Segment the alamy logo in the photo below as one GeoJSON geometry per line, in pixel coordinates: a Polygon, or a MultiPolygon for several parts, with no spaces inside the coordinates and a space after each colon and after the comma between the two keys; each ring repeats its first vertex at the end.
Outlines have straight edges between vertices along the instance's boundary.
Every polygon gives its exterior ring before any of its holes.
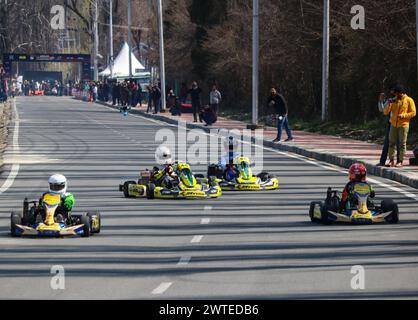
{"type": "MultiPolygon", "coordinates": [[[[228,157],[229,153],[228,138],[232,136],[236,144],[234,147],[234,156],[242,155],[252,160],[252,170],[255,175],[263,171],[263,148],[258,146],[263,145],[263,130],[241,130],[235,129],[231,130],[221,129],[211,129],[209,134],[200,129],[187,130],[185,122],[179,121],[176,131],[168,128],[160,129],[155,136],[155,140],[160,146],[164,146],[170,149],[172,158],[180,161],[184,161],[192,165],[197,165],[213,163],[218,163],[220,159],[228,157]]],[[[156,162],[158,158],[156,154],[156,162]]]]}
{"type": "Polygon", "coordinates": [[[351,8],[351,14],[354,14],[354,17],[352,17],[351,22],[351,28],[354,30],[360,30],[358,29],[364,30],[365,28],[365,9],[363,6],[359,5],[356,5],[351,8]]]}
{"type": "Polygon", "coordinates": [[[358,265],[351,267],[351,274],[355,274],[354,275],[351,280],[351,288],[354,290],[364,290],[365,288],[365,270],[363,266],[358,265]]]}
{"type": "Polygon", "coordinates": [[[50,273],[54,275],[51,279],[50,284],[51,288],[54,290],[64,290],[65,288],[65,271],[63,266],[59,265],[55,265],[51,267],[50,273]]]}
{"type": "Polygon", "coordinates": [[[54,5],[51,9],[50,13],[54,15],[51,20],[50,24],[53,30],[64,30],[65,28],[65,10],[63,6],[61,5],[54,5]]]}

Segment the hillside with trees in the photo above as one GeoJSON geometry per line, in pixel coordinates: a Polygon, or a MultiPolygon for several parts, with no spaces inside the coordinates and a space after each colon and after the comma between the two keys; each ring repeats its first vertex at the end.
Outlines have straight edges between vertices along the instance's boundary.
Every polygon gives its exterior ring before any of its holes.
{"type": "MultiPolygon", "coordinates": [[[[330,101],[329,120],[340,122],[363,123],[380,117],[376,106],[377,94],[396,82],[404,84],[411,96],[417,98],[417,81],[415,0],[370,0],[361,2],[352,0],[332,0],[331,6],[330,87],[330,101]],[[353,5],[363,5],[366,12],[366,30],[353,30],[349,24],[353,16],[350,12],[353,5]]],[[[232,113],[248,113],[251,109],[251,64],[252,0],[164,0],[164,19],[167,79],[169,84],[197,80],[206,91],[214,83],[218,84],[224,96],[223,110],[232,113]]],[[[267,115],[265,100],[271,86],[279,87],[289,102],[291,118],[310,121],[319,117],[321,110],[321,88],[323,3],[317,0],[260,0],[260,113],[267,115]]],[[[19,0],[0,5],[0,52],[19,51],[19,44],[28,43],[22,48],[29,52],[56,51],[57,34],[49,28],[50,7],[60,2],[65,6],[72,26],[78,26],[82,41],[79,49],[85,53],[91,51],[92,23],[92,0],[29,1],[19,0]]],[[[147,67],[158,66],[158,38],[155,0],[132,0],[134,52],[147,67]]],[[[115,26],[114,43],[116,52],[127,37],[126,22],[127,0],[115,0],[113,9],[115,26]]],[[[104,57],[100,62],[102,67],[107,66],[109,41],[108,32],[109,1],[101,0],[99,18],[100,52],[104,57]]],[[[411,131],[418,131],[415,120],[411,131]]]]}

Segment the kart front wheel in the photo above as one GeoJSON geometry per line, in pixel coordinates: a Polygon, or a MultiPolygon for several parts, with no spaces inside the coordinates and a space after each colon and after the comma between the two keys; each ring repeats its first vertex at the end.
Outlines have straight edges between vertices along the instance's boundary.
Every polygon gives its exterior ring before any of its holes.
{"type": "Polygon", "coordinates": [[[20,236],[19,235],[17,232],[17,224],[22,224],[22,215],[16,212],[12,212],[11,215],[11,235],[14,237],[20,236]]]}
{"type": "Polygon", "coordinates": [[[136,183],[135,181],[126,181],[123,185],[123,192],[125,197],[127,198],[131,198],[131,197],[129,193],[129,185],[133,184],[137,184],[136,183]]]}
{"type": "Polygon", "coordinates": [[[90,218],[87,214],[83,214],[81,217],[80,221],[83,226],[83,233],[82,237],[89,237],[90,235],[90,218]]]}
{"type": "Polygon", "coordinates": [[[96,211],[92,211],[94,212],[87,212],[87,215],[89,218],[91,229],[91,233],[100,233],[101,229],[101,219],[100,212],[96,211]]]}
{"type": "Polygon", "coordinates": [[[399,210],[397,205],[393,200],[389,199],[387,200],[383,200],[381,203],[381,208],[383,212],[387,212],[392,211],[392,213],[388,216],[386,218],[386,222],[391,223],[389,224],[394,224],[398,223],[399,219],[399,210]]]}
{"type": "Polygon", "coordinates": [[[154,199],[155,195],[154,193],[155,191],[155,185],[153,184],[148,184],[146,190],[146,195],[148,199],[154,199]]]}

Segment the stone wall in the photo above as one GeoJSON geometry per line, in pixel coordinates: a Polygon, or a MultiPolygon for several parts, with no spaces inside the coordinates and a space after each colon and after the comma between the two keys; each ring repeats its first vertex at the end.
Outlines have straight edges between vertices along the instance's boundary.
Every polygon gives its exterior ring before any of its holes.
{"type": "Polygon", "coordinates": [[[8,125],[10,121],[12,113],[11,110],[11,102],[9,101],[10,102],[0,103],[0,172],[2,171],[3,159],[3,154],[4,150],[6,147],[7,143],[8,129],[8,125]]]}

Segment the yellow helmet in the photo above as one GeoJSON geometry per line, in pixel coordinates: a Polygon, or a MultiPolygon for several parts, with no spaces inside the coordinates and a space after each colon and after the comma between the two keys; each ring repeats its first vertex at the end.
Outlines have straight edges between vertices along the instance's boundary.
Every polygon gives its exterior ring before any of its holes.
{"type": "Polygon", "coordinates": [[[196,185],[196,180],[191,170],[190,166],[186,163],[178,163],[176,167],[176,173],[180,180],[184,185],[188,187],[192,187],[196,185]]]}
{"type": "Polygon", "coordinates": [[[252,171],[250,167],[250,161],[248,157],[240,156],[239,156],[235,158],[234,163],[239,173],[239,176],[244,179],[248,179],[252,178],[252,171]]]}

